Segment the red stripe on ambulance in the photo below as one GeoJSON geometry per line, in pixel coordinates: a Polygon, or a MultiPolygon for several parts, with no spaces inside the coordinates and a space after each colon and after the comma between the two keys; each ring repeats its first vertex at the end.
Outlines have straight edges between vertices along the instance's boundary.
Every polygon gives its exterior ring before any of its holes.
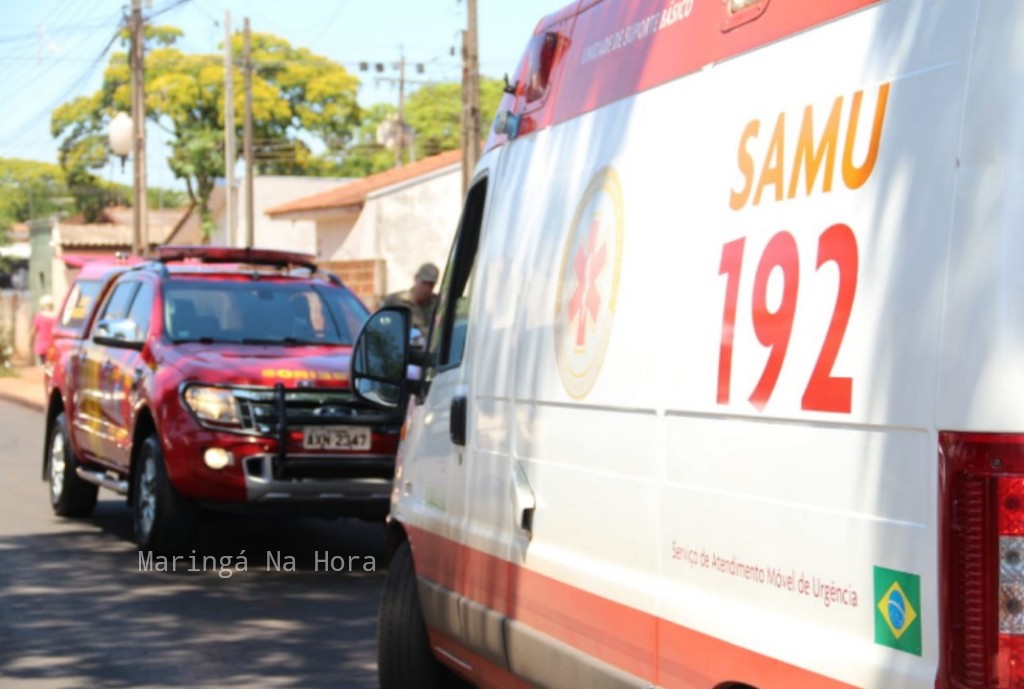
{"type": "MultiPolygon", "coordinates": [[[[850,685],[745,649],[564,583],[422,529],[407,525],[418,576],[441,586],[628,673],[666,687],[706,687],[727,679],[755,678],[759,689],[852,689],[850,685]]],[[[456,657],[480,670],[485,677],[505,677],[506,673],[453,640],[430,629],[431,640],[456,657]]]]}

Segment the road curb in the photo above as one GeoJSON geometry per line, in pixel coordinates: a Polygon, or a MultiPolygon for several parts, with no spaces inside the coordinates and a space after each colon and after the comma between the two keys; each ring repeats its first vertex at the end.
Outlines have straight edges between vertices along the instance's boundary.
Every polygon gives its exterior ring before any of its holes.
{"type": "Polygon", "coordinates": [[[0,400],[12,403],[25,408],[42,413],[45,408],[45,404],[42,402],[29,400],[17,395],[2,391],[0,391],[0,400]]]}

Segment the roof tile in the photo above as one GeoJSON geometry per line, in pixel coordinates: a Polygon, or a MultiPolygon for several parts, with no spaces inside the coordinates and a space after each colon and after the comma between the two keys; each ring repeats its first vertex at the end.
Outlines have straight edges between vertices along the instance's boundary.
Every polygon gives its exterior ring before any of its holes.
{"type": "Polygon", "coordinates": [[[461,160],[461,151],[455,150],[446,152],[376,174],[368,176],[358,181],[350,182],[317,194],[293,200],[267,209],[265,213],[270,216],[275,216],[293,213],[328,210],[363,204],[370,194],[378,190],[428,174],[457,163],[461,160]]]}

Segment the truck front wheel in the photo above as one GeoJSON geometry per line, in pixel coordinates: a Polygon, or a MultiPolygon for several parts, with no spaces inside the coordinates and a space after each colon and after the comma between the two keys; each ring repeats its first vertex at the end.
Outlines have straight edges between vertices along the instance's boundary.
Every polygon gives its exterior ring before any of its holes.
{"type": "Polygon", "coordinates": [[[137,468],[134,475],[133,525],[137,545],[140,550],[164,554],[183,554],[191,546],[198,521],[198,509],[195,503],[180,495],[171,484],[168,478],[159,441],[155,435],[150,435],[144,442],[139,451],[137,468]]]}
{"type": "Polygon", "coordinates": [[[83,480],[77,473],[78,463],[69,441],[65,414],[59,413],[53,422],[47,444],[48,477],[51,505],[57,515],[67,517],[88,517],[94,510],[97,500],[98,486],[83,480]]]}

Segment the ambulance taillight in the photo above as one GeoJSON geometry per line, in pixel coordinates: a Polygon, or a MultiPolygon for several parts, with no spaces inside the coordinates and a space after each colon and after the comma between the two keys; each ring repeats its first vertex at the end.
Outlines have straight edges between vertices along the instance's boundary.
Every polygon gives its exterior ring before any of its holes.
{"type": "Polygon", "coordinates": [[[1001,661],[999,671],[1002,686],[1024,687],[1024,478],[998,478],[999,530],[999,595],[998,599],[999,621],[999,657],[1001,661]]]}
{"type": "Polygon", "coordinates": [[[942,689],[1024,689],[1024,434],[940,433],[942,516],[943,607],[942,611],[943,651],[938,686],[942,689]]]}

